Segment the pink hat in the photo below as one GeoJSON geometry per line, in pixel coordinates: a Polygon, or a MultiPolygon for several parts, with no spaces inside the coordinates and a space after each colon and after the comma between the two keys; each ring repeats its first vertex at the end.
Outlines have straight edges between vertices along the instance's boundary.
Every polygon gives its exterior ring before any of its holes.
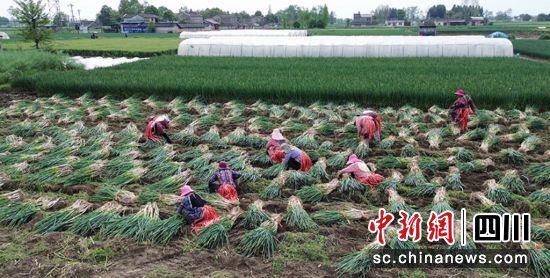
{"type": "Polygon", "coordinates": [[[285,138],[281,133],[279,129],[277,128],[278,129],[274,129],[271,135],[271,138],[274,140],[285,140],[285,138]]]}
{"type": "Polygon", "coordinates": [[[185,196],[195,191],[188,185],[186,185],[180,188],[181,196],[185,196]]]}
{"type": "Polygon", "coordinates": [[[460,96],[464,96],[465,94],[466,93],[462,90],[458,90],[453,94],[460,96]]]}
{"type": "Polygon", "coordinates": [[[346,164],[347,165],[359,162],[362,162],[362,160],[360,160],[355,154],[351,154],[353,155],[350,155],[346,164]]]}
{"type": "Polygon", "coordinates": [[[228,166],[226,162],[225,161],[221,161],[220,163],[219,161],[219,168],[222,169],[227,169],[228,166]]]}

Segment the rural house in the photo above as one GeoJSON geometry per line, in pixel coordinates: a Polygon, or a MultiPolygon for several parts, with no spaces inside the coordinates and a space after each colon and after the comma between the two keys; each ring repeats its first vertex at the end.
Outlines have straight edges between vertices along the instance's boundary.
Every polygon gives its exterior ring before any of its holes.
{"type": "Polygon", "coordinates": [[[183,28],[179,23],[175,22],[160,22],[155,24],[155,33],[177,33],[181,32],[183,28]]]}
{"type": "Polygon", "coordinates": [[[469,21],[471,26],[478,26],[485,25],[486,21],[484,17],[471,17],[469,21]]]}
{"type": "Polygon", "coordinates": [[[412,24],[408,21],[404,20],[391,19],[389,19],[385,21],[385,25],[387,26],[400,27],[409,26],[412,24]]]}
{"type": "Polygon", "coordinates": [[[359,12],[353,15],[353,19],[351,23],[351,27],[362,27],[366,26],[371,25],[374,23],[372,14],[362,14],[359,12]]]}
{"type": "Polygon", "coordinates": [[[80,23],[80,32],[83,33],[88,33],[101,30],[102,26],[96,22],[94,21],[82,20],[80,23]]]}
{"type": "Polygon", "coordinates": [[[236,29],[240,28],[240,24],[238,19],[237,16],[233,15],[229,15],[221,14],[223,15],[218,15],[213,18],[220,23],[220,28],[223,29],[236,29]]]}

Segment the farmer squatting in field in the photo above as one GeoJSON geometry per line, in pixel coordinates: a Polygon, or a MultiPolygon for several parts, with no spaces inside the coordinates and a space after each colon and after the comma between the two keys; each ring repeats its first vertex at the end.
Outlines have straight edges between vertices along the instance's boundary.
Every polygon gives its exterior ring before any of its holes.
{"type": "Polygon", "coordinates": [[[354,178],[361,183],[368,185],[371,190],[375,189],[378,184],[384,181],[384,177],[380,174],[374,173],[374,170],[370,169],[368,165],[363,161],[358,158],[355,154],[349,156],[347,163],[346,162],[347,167],[339,171],[337,174],[338,177],[345,173],[350,173],[352,176],[354,178]]]}
{"type": "Polygon", "coordinates": [[[277,128],[278,129],[274,129],[266,146],[267,152],[267,153],[269,157],[273,163],[281,163],[285,157],[285,152],[281,149],[281,145],[287,142],[286,138],[282,135],[279,129],[277,128]]]}
{"type": "Polygon", "coordinates": [[[179,200],[181,203],[177,209],[177,213],[183,215],[186,220],[188,224],[190,224],[193,231],[197,233],[203,228],[207,226],[216,221],[219,217],[216,212],[212,207],[208,205],[206,201],[199,196],[190,186],[186,185],[180,189],[181,193],[179,200]]]}
{"type": "Polygon", "coordinates": [[[373,138],[377,141],[379,141],[381,137],[381,128],[382,130],[381,117],[374,111],[369,109],[362,112],[362,114],[357,116],[355,120],[355,125],[357,129],[360,140],[364,142],[368,145],[373,138]]]}
{"type": "Polygon", "coordinates": [[[208,183],[210,193],[217,192],[223,197],[228,200],[238,200],[238,186],[236,180],[240,178],[241,174],[240,173],[229,168],[225,161],[221,161],[219,164],[219,169],[213,174],[208,183]]]}
{"type": "Polygon", "coordinates": [[[458,123],[460,127],[461,133],[467,132],[467,127],[469,120],[470,114],[477,113],[477,108],[474,103],[471,97],[462,90],[459,90],[454,93],[458,98],[453,104],[450,109],[451,109],[451,117],[454,122],[458,123]]]}
{"type": "Polygon", "coordinates": [[[171,144],[172,142],[171,140],[165,132],[166,129],[169,129],[170,120],[168,115],[160,115],[152,117],[147,125],[145,133],[145,137],[147,141],[152,141],[156,143],[160,142],[160,137],[163,137],[167,142],[171,144]]]}
{"type": "Polygon", "coordinates": [[[312,162],[308,154],[304,151],[294,146],[285,143],[281,145],[281,148],[286,154],[282,162],[286,169],[299,170],[307,173],[312,166],[312,162]]]}

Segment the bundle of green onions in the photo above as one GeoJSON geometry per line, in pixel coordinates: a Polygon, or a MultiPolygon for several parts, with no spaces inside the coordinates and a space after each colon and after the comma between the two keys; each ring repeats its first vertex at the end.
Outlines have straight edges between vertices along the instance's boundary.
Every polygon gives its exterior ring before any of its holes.
{"type": "Polygon", "coordinates": [[[413,186],[419,186],[428,182],[418,164],[418,157],[415,157],[410,160],[409,168],[409,172],[405,177],[404,182],[406,185],[413,186]]]}
{"type": "Polygon", "coordinates": [[[79,169],[75,171],[70,175],[66,176],[61,182],[64,186],[70,186],[84,184],[88,183],[99,177],[103,174],[105,167],[107,163],[105,160],[96,160],[88,166],[79,169]]]}
{"type": "Polygon", "coordinates": [[[360,158],[363,159],[367,158],[370,151],[370,148],[368,144],[361,140],[355,150],[355,154],[360,158]]]}
{"type": "Polygon", "coordinates": [[[434,149],[439,149],[441,142],[442,144],[443,139],[441,133],[442,135],[441,129],[439,128],[433,128],[435,129],[431,129],[426,133],[426,137],[427,139],[429,144],[429,148],[434,149]]]}
{"type": "Polygon", "coordinates": [[[517,151],[512,148],[508,148],[500,151],[501,159],[507,163],[508,163],[516,165],[524,165],[527,160],[522,152],[517,151]]]}
{"type": "Polygon", "coordinates": [[[347,174],[344,174],[342,179],[340,180],[338,188],[338,192],[345,194],[349,196],[355,195],[356,193],[360,193],[365,191],[366,188],[364,184],[361,183],[354,178],[349,174],[345,173],[347,174]]]}
{"type": "Polygon", "coordinates": [[[247,144],[247,140],[246,131],[242,128],[241,127],[237,127],[236,129],[227,135],[223,140],[229,144],[243,146],[247,144]]]}
{"type": "Polygon", "coordinates": [[[0,195],[0,200],[8,200],[14,202],[22,201],[25,197],[25,193],[20,189],[17,189],[17,190],[5,193],[0,195]]]}
{"type": "Polygon", "coordinates": [[[330,176],[327,172],[327,162],[326,158],[322,157],[318,159],[318,160],[308,172],[308,174],[312,176],[314,178],[320,180],[329,180],[330,176]]]}
{"type": "Polygon", "coordinates": [[[521,248],[525,250],[529,250],[529,254],[528,267],[531,272],[538,277],[550,277],[550,270],[548,266],[550,265],[550,250],[545,248],[544,244],[531,241],[531,242],[522,243],[521,248]]]}
{"type": "Polygon", "coordinates": [[[314,149],[318,148],[319,145],[315,137],[317,133],[315,129],[314,128],[310,128],[303,133],[299,136],[292,140],[292,144],[300,148],[305,149],[314,149]]]}
{"type": "Polygon", "coordinates": [[[546,162],[542,162],[544,163],[535,163],[530,165],[527,169],[527,173],[532,179],[533,183],[537,184],[538,185],[546,186],[550,184],[550,163],[546,162]]]}
{"type": "Polygon", "coordinates": [[[22,225],[28,223],[33,218],[36,213],[40,211],[40,208],[34,204],[30,203],[19,203],[4,197],[5,193],[0,199],[0,224],[10,227],[14,227],[22,225]]]}
{"type": "Polygon", "coordinates": [[[201,229],[198,235],[194,238],[194,242],[198,244],[200,247],[208,249],[216,249],[225,245],[229,244],[229,239],[228,234],[237,218],[242,214],[242,210],[238,207],[234,207],[230,212],[229,215],[223,217],[216,222],[209,225],[201,229]]]}
{"type": "Polygon", "coordinates": [[[138,182],[141,178],[147,171],[147,169],[145,168],[140,167],[136,167],[118,176],[108,180],[107,184],[118,187],[121,187],[125,185],[133,183],[138,182]]]}
{"type": "Polygon", "coordinates": [[[453,147],[446,150],[450,151],[454,156],[455,154],[456,159],[461,162],[469,162],[473,160],[474,159],[474,155],[473,152],[465,148],[461,147],[453,147]]]}
{"type": "Polygon", "coordinates": [[[126,205],[130,205],[135,203],[138,197],[133,193],[129,191],[123,190],[117,187],[108,185],[103,185],[94,195],[90,197],[90,201],[94,202],[115,201],[119,202],[126,205]]]}
{"type": "Polygon", "coordinates": [[[386,191],[388,195],[388,204],[389,202],[388,212],[395,214],[393,215],[398,215],[400,211],[411,212],[412,212],[412,210],[409,205],[406,204],[404,198],[400,196],[396,190],[389,187],[386,191]]]}
{"type": "Polygon", "coordinates": [[[374,264],[372,256],[374,254],[385,247],[375,241],[366,246],[362,249],[360,251],[348,254],[341,258],[336,262],[336,268],[338,272],[341,276],[360,277],[367,277],[367,276],[373,268],[374,264]]]}
{"type": "Polygon", "coordinates": [[[504,176],[500,179],[499,184],[503,185],[505,187],[512,192],[517,193],[524,193],[525,191],[525,184],[524,182],[518,174],[517,170],[511,169],[513,170],[508,170],[506,171],[504,176]]]}
{"type": "Polygon", "coordinates": [[[266,132],[275,128],[274,122],[273,124],[268,117],[262,116],[258,116],[252,118],[248,120],[248,130],[254,133],[266,132]]]}
{"type": "Polygon", "coordinates": [[[484,193],[482,192],[472,192],[471,194],[471,198],[473,199],[477,199],[481,204],[481,210],[483,211],[500,214],[509,213],[509,212],[505,207],[500,204],[498,204],[486,197],[484,193]]]}
{"type": "Polygon", "coordinates": [[[285,222],[289,227],[299,231],[309,231],[316,230],[318,227],[316,223],[315,223],[304,209],[302,203],[302,202],[299,198],[295,196],[291,196],[289,199],[285,218],[285,222]]]}
{"type": "Polygon", "coordinates": [[[144,206],[141,209],[138,213],[113,219],[105,224],[100,231],[100,234],[104,237],[117,237],[132,238],[140,242],[144,242],[151,241],[154,236],[159,233],[164,232],[157,229],[159,224],[162,220],[159,217],[159,210],[157,205],[154,201],[153,203],[148,203],[144,206]]]}
{"type": "Polygon", "coordinates": [[[239,201],[237,200],[228,200],[216,193],[212,194],[210,194],[204,195],[204,199],[212,206],[219,209],[226,210],[239,205],[239,201]]]}
{"type": "Polygon", "coordinates": [[[440,214],[446,211],[453,211],[452,207],[450,206],[448,202],[448,198],[445,187],[437,187],[435,195],[432,204],[431,211],[436,212],[434,213],[440,214]]]}
{"type": "Polygon", "coordinates": [[[194,123],[189,124],[185,129],[173,135],[172,138],[173,141],[184,146],[192,146],[198,143],[199,139],[197,135],[196,134],[196,122],[192,122],[194,123]]]}
{"type": "Polygon", "coordinates": [[[540,226],[538,225],[532,225],[531,228],[531,239],[536,241],[540,241],[546,243],[550,241],[550,223],[546,223],[540,226]]]}
{"type": "Polygon", "coordinates": [[[425,197],[434,196],[436,193],[437,189],[441,187],[444,183],[445,182],[443,178],[439,177],[434,177],[429,183],[425,183],[415,187],[407,194],[410,196],[414,196],[425,197]]]}
{"type": "Polygon", "coordinates": [[[257,152],[250,157],[250,162],[255,165],[264,166],[266,166],[270,164],[271,163],[271,159],[270,158],[266,153],[262,152],[257,152]]]}
{"type": "Polygon", "coordinates": [[[461,173],[465,174],[473,172],[480,173],[484,172],[488,168],[494,166],[494,163],[491,158],[487,158],[485,159],[478,159],[468,162],[464,163],[460,163],[459,162],[458,167],[461,173]]]}
{"type": "Polygon", "coordinates": [[[416,148],[413,144],[407,144],[402,148],[401,152],[401,156],[404,157],[413,157],[418,155],[418,152],[416,148]]]}
{"type": "Polygon", "coordinates": [[[199,170],[209,166],[211,160],[214,154],[210,153],[206,153],[202,155],[191,160],[192,161],[187,162],[185,166],[193,170],[199,171],[199,170]]]}
{"type": "Polygon", "coordinates": [[[260,200],[257,200],[250,204],[242,222],[243,226],[247,229],[251,229],[259,227],[263,222],[271,219],[269,214],[263,210],[264,203],[260,200]]]}
{"type": "Polygon", "coordinates": [[[484,138],[487,134],[487,132],[485,129],[481,128],[476,128],[472,130],[465,133],[456,139],[456,140],[460,141],[473,140],[480,140],[484,138]]]}
{"type": "Polygon", "coordinates": [[[513,133],[502,136],[502,140],[505,142],[515,142],[513,143],[521,142],[528,137],[529,137],[530,133],[530,131],[526,128],[520,128],[519,130],[513,133]]]}
{"type": "Polygon", "coordinates": [[[542,143],[542,140],[538,137],[534,135],[532,135],[523,140],[523,141],[520,146],[520,147],[518,150],[525,153],[533,151],[542,143]]]}
{"type": "Polygon", "coordinates": [[[160,193],[171,193],[176,191],[180,187],[182,183],[192,175],[192,172],[189,168],[185,171],[171,176],[163,179],[150,185],[149,186],[148,188],[153,191],[160,193]]]}
{"type": "Polygon", "coordinates": [[[352,209],[336,210],[321,210],[314,213],[311,217],[314,221],[320,225],[330,226],[333,225],[342,225],[349,222],[364,219],[366,219],[371,213],[367,211],[351,208],[352,209]]]}
{"type": "Polygon", "coordinates": [[[319,202],[327,197],[331,193],[338,188],[340,184],[338,179],[334,179],[329,182],[322,184],[317,184],[310,186],[305,186],[300,189],[296,192],[297,196],[301,198],[305,203],[315,203],[319,202]]]}
{"type": "Polygon", "coordinates": [[[527,120],[526,124],[529,129],[534,130],[536,131],[541,130],[541,131],[546,129],[548,125],[547,120],[544,119],[540,117],[534,116],[530,116],[526,118],[528,119],[527,120]]]}
{"type": "Polygon", "coordinates": [[[498,136],[491,133],[489,133],[483,140],[480,146],[480,150],[486,153],[489,152],[489,149],[495,146],[501,142],[501,138],[498,136]]]}
{"type": "Polygon", "coordinates": [[[205,142],[209,143],[216,147],[220,148],[226,146],[225,142],[222,141],[220,136],[218,127],[214,126],[212,126],[209,130],[209,131],[205,133],[201,136],[201,140],[205,142]]]}
{"type": "Polygon", "coordinates": [[[484,182],[483,185],[488,187],[485,191],[485,196],[495,202],[503,204],[509,204],[512,199],[512,197],[510,193],[507,188],[497,183],[495,179],[491,179],[484,182]]]}
{"type": "Polygon", "coordinates": [[[382,149],[388,150],[391,149],[395,141],[397,141],[397,137],[391,135],[386,138],[380,141],[379,146],[382,149]]]}
{"type": "Polygon", "coordinates": [[[529,195],[529,199],[534,202],[547,203],[549,203],[550,201],[550,188],[546,187],[534,192],[529,195]]]}
{"type": "Polygon", "coordinates": [[[78,235],[83,236],[89,236],[98,232],[108,223],[116,219],[120,218],[120,213],[123,211],[124,207],[116,202],[112,201],[107,203],[106,203],[95,211],[88,213],[82,215],[76,219],[69,229],[69,231],[78,235]]]}
{"type": "Polygon", "coordinates": [[[448,162],[446,159],[439,157],[421,157],[418,162],[420,169],[424,171],[429,171],[435,174],[437,170],[447,170],[449,166],[448,162]]]}
{"type": "Polygon", "coordinates": [[[246,166],[246,168],[245,169],[241,171],[241,175],[240,180],[242,183],[253,183],[259,181],[261,178],[260,170],[259,168],[255,168],[251,166],[246,166]]]}
{"type": "Polygon", "coordinates": [[[391,188],[392,189],[397,190],[398,185],[403,181],[403,175],[399,172],[395,170],[391,170],[391,172],[390,177],[386,178],[382,183],[378,184],[377,189],[377,190],[381,192],[385,192],[386,190],[391,188]]]}
{"type": "Polygon", "coordinates": [[[455,168],[454,166],[449,168],[449,173],[445,178],[445,187],[451,190],[463,190],[464,186],[462,182],[461,181],[461,176],[460,171],[456,166],[455,168]]]}
{"type": "Polygon", "coordinates": [[[286,179],[288,179],[289,172],[282,172],[279,176],[272,181],[269,185],[264,188],[260,194],[260,197],[264,199],[273,199],[281,197],[282,193],[282,187],[284,186],[286,179]]]}
{"type": "Polygon", "coordinates": [[[338,153],[336,153],[331,157],[327,159],[327,165],[332,169],[339,169],[343,168],[346,164],[348,157],[353,153],[349,149],[344,152],[338,153]]]}
{"type": "Polygon", "coordinates": [[[315,183],[315,179],[308,174],[301,171],[290,170],[288,173],[288,177],[285,181],[284,185],[289,188],[297,190],[302,188],[302,187],[311,185],[311,184],[315,183]]]}
{"type": "Polygon", "coordinates": [[[253,230],[246,233],[241,239],[237,248],[239,253],[247,257],[260,256],[266,259],[271,258],[274,254],[277,247],[278,240],[275,236],[278,227],[281,221],[281,217],[278,213],[270,216],[269,219],[264,221],[261,225],[253,230]]]}
{"type": "Polygon", "coordinates": [[[62,210],[56,212],[48,216],[36,223],[35,228],[38,233],[43,234],[51,232],[61,231],[66,229],[72,225],[78,218],[81,215],[92,208],[93,205],[83,200],[77,200],[69,207],[62,210]]]}
{"type": "Polygon", "coordinates": [[[377,161],[377,167],[381,169],[396,169],[400,168],[402,169],[406,168],[408,163],[408,159],[399,157],[397,158],[393,156],[389,155],[390,156],[385,156],[377,161]]]}

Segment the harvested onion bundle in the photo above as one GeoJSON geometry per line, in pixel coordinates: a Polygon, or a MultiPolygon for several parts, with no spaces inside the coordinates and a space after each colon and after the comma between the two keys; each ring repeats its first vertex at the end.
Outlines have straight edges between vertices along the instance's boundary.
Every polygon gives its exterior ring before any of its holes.
{"type": "Polygon", "coordinates": [[[83,214],[87,211],[92,208],[92,204],[87,202],[83,200],[76,200],[70,207],[56,212],[50,215],[36,223],[35,228],[38,233],[42,234],[64,230],[73,224],[77,220],[79,216],[83,214]]]}
{"type": "Polygon", "coordinates": [[[527,169],[527,173],[531,178],[532,176],[532,180],[535,184],[540,185],[546,186],[550,184],[550,163],[546,162],[544,163],[535,163],[530,165],[527,169]]]}
{"type": "Polygon", "coordinates": [[[270,215],[263,210],[264,203],[260,200],[256,200],[256,201],[251,204],[250,204],[242,222],[243,226],[248,229],[256,228],[265,221],[270,220],[270,215]]]}
{"type": "Polygon", "coordinates": [[[404,211],[410,213],[412,212],[412,209],[405,203],[405,199],[399,195],[395,189],[390,188],[386,190],[386,191],[388,195],[388,204],[389,202],[388,212],[395,214],[393,215],[398,215],[400,211],[404,211]]]}
{"type": "Polygon", "coordinates": [[[487,211],[493,213],[501,214],[505,213],[509,213],[509,211],[504,207],[500,204],[498,204],[486,197],[484,193],[480,192],[473,192],[472,191],[471,196],[472,199],[476,199],[481,202],[481,207],[482,211],[487,211]]]}
{"type": "Polygon", "coordinates": [[[288,177],[285,181],[284,185],[289,188],[294,189],[300,189],[305,186],[309,186],[315,182],[315,179],[308,174],[301,171],[298,171],[292,170],[288,172],[288,177]]]}
{"type": "Polygon", "coordinates": [[[321,180],[328,180],[330,177],[326,170],[327,168],[327,163],[326,158],[322,157],[318,159],[318,160],[308,172],[308,174],[312,176],[313,178],[321,180]]]}
{"type": "Polygon", "coordinates": [[[261,256],[266,259],[271,258],[273,255],[276,249],[278,241],[275,236],[278,226],[280,225],[281,219],[280,215],[276,214],[268,217],[271,219],[265,221],[258,227],[253,230],[246,233],[241,239],[237,248],[239,253],[247,257],[257,256],[261,256]]]}
{"type": "Polygon", "coordinates": [[[464,186],[462,182],[461,181],[461,177],[460,170],[456,167],[450,167],[449,169],[449,173],[445,179],[445,187],[451,190],[463,190],[464,186]]]}
{"type": "Polygon", "coordinates": [[[529,195],[529,199],[534,202],[549,203],[550,201],[550,188],[543,188],[539,190],[534,192],[529,195]]]}
{"type": "Polygon", "coordinates": [[[308,203],[315,203],[319,202],[326,197],[337,188],[340,184],[338,179],[334,179],[328,183],[312,185],[313,186],[307,186],[303,187],[295,193],[305,202],[308,203]]]}
{"type": "Polygon", "coordinates": [[[242,214],[242,210],[238,207],[234,207],[230,212],[228,216],[223,217],[216,222],[209,225],[201,229],[198,235],[194,238],[194,242],[198,244],[200,247],[208,249],[215,249],[223,246],[229,244],[229,239],[228,234],[237,218],[242,214]]]}
{"type": "Polygon", "coordinates": [[[304,209],[301,200],[295,196],[291,196],[289,199],[287,208],[286,212],[285,221],[288,226],[297,230],[302,231],[307,231],[316,230],[318,227],[316,223],[315,223],[304,209]]]}
{"type": "Polygon", "coordinates": [[[370,151],[370,148],[368,144],[361,140],[355,150],[355,154],[360,158],[363,159],[367,158],[368,155],[370,151]]]}
{"type": "Polygon", "coordinates": [[[429,183],[425,183],[415,187],[407,194],[410,196],[419,196],[426,197],[433,196],[435,195],[437,190],[444,184],[444,182],[443,178],[439,177],[434,177],[429,183]]]}
{"type": "Polygon", "coordinates": [[[339,183],[338,192],[345,194],[349,196],[353,195],[357,192],[364,192],[366,188],[364,184],[363,184],[358,181],[353,177],[349,174],[345,173],[339,183]]]}
{"type": "Polygon", "coordinates": [[[448,197],[446,192],[445,187],[438,187],[435,194],[432,204],[432,206],[431,210],[438,214],[440,214],[444,212],[445,211],[453,211],[452,207],[449,205],[448,201],[448,197]]]}
{"type": "Polygon", "coordinates": [[[264,199],[273,199],[281,197],[282,192],[282,188],[284,184],[286,179],[288,178],[288,172],[282,172],[279,176],[272,181],[268,186],[264,188],[260,194],[260,197],[264,199]]]}
{"type": "Polygon", "coordinates": [[[105,224],[110,222],[116,219],[120,218],[120,213],[123,211],[124,207],[116,202],[115,201],[106,203],[95,211],[82,215],[76,219],[69,229],[69,231],[78,235],[85,236],[89,236],[99,231],[105,224]]]}
{"type": "Polygon", "coordinates": [[[536,149],[542,142],[540,138],[536,136],[532,135],[528,137],[521,143],[519,150],[520,152],[524,152],[525,153],[530,152],[536,149]]]}
{"type": "Polygon", "coordinates": [[[331,226],[332,225],[341,225],[347,222],[353,221],[355,220],[366,219],[370,213],[367,211],[352,208],[350,209],[345,209],[340,211],[332,210],[321,210],[314,213],[311,217],[315,222],[321,225],[331,226]]]}
{"type": "Polygon", "coordinates": [[[132,192],[120,189],[114,186],[105,185],[91,197],[90,196],[90,201],[94,202],[113,201],[113,200],[126,205],[130,205],[135,203],[138,197],[132,192]]]}
{"type": "Polygon", "coordinates": [[[302,134],[294,139],[293,141],[292,139],[292,144],[300,148],[305,149],[314,149],[318,148],[319,145],[315,137],[317,133],[315,129],[311,128],[310,128],[302,134]]]}
{"type": "Polygon", "coordinates": [[[548,267],[550,264],[550,250],[544,247],[544,244],[531,241],[531,242],[522,243],[521,248],[528,251],[529,256],[528,265],[529,270],[534,273],[538,277],[550,277],[550,271],[548,267]]]}
{"type": "Polygon", "coordinates": [[[521,193],[525,192],[525,184],[521,178],[518,174],[517,170],[508,170],[506,171],[504,177],[503,176],[498,183],[504,186],[509,190],[515,193],[521,193]]]}
{"type": "Polygon", "coordinates": [[[415,158],[411,159],[409,167],[409,172],[405,177],[404,182],[406,185],[413,186],[418,186],[428,182],[427,181],[423,173],[418,164],[418,160],[416,156],[415,158]]]}

